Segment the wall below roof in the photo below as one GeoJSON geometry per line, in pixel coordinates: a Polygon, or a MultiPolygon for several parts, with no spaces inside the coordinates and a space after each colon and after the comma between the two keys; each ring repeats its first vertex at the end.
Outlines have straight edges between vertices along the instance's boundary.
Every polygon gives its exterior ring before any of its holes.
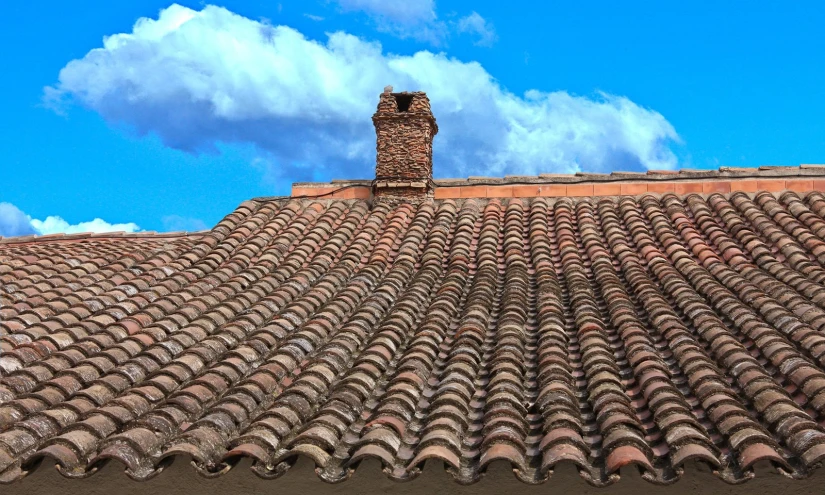
{"type": "Polygon", "coordinates": [[[466,486],[458,485],[438,464],[429,464],[418,478],[408,482],[395,482],[386,477],[377,461],[365,461],[348,481],[336,484],[329,484],[319,480],[314,471],[314,463],[303,457],[279,479],[263,480],[248,470],[248,461],[243,462],[224,475],[213,479],[202,478],[184,459],[179,459],[155,478],[142,482],[133,481],[124,474],[122,465],[112,461],[91,477],[79,480],[66,479],[51,466],[41,466],[35,473],[19,482],[2,487],[3,495],[147,495],[186,495],[190,494],[215,495],[265,493],[315,495],[373,494],[392,495],[448,494],[463,495],[498,495],[508,493],[519,493],[523,495],[556,494],[599,495],[666,495],[717,494],[748,495],[757,493],[790,495],[821,492],[825,482],[825,470],[819,469],[807,480],[792,480],[774,472],[771,467],[757,465],[757,477],[743,484],[729,485],[717,478],[705,466],[688,464],[683,478],[674,484],[666,486],[654,485],[642,479],[633,465],[623,468],[618,482],[605,488],[592,487],[582,480],[571,464],[562,464],[545,484],[528,485],[516,479],[508,463],[498,462],[491,465],[485,477],[477,483],[466,486]]]}
{"type": "MultiPolygon", "coordinates": [[[[434,192],[435,199],[490,198],[565,197],[588,197],[673,193],[681,195],[693,193],[700,194],[761,191],[778,192],[789,190],[799,193],[806,193],[812,191],[825,191],[825,178],[806,178],[790,179],[771,177],[765,178],[683,180],[627,181],[576,183],[548,183],[488,184],[477,182],[467,182],[461,185],[437,185],[434,192]]],[[[370,199],[371,186],[358,183],[342,184],[293,184],[292,196],[319,197],[334,199],[370,199]]]]}
{"type": "Polygon", "coordinates": [[[608,196],[673,193],[681,195],[693,193],[705,194],[716,193],[728,193],[736,191],[751,192],[761,191],[778,192],[790,190],[800,193],[804,193],[816,190],[825,192],[825,180],[801,179],[788,180],[771,178],[766,179],[718,180],[713,179],[690,181],[633,181],[567,184],[562,183],[540,184],[515,184],[440,186],[435,189],[435,199],[481,198],[574,197],[608,196]]]}
{"type": "Polygon", "coordinates": [[[331,183],[296,183],[292,185],[291,197],[322,197],[328,199],[370,199],[372,190],[371,181],[334,181],[331,183]]]}

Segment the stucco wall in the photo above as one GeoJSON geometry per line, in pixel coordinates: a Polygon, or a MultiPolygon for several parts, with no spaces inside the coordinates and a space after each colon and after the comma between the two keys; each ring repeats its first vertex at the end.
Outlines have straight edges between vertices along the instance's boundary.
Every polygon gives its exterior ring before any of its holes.
{"type": "Polygon", "coordinates": [[[224,476],[214,479],[202,478],[185,460],[179,459],[158,476],[146,482],[134,482],[122,473],[122,466],[111,462],[93,476],[82,480],[70,480],[63,477],[50,465],[43,465],[33,474],[18,483],[0,487],[0,493],[7,495],[150,495],[214,494],[218,495],[263,493],[312,495],[343,494],[433,495],[438,494],[477,495],[495,495],[513,493],[520,495],[544,494],[659,495],[708,494],[754,494],[773,493],[787,495],[810,493],[825,493],[825,470],[820,470],[807,480],[795,481],[786,478],[765,467],[757,468],[757,478],[742,485],[729,485],[717,479],[703,467],[689,466],[684,478],[675,484],[665,487],[648,484],[631,468],[622,472],[622,480],[610,487],[599,489],[587,485],[570,465],[561,467],[546,484],[535,486],[527,485],[515,479],[507,464],[499,463],[491,466],[485,478],[471,486],[460,486],[453,482],[440,465],[431,465],[415,480],[403,483],[387,480],[377,463],[363,464],[349,481],[337,484],[328,484],[316,479],[311,461],[302,460],[282,477],[275,480],[263,480],[251,473],[244,464],[238,465],[224,476]]]}

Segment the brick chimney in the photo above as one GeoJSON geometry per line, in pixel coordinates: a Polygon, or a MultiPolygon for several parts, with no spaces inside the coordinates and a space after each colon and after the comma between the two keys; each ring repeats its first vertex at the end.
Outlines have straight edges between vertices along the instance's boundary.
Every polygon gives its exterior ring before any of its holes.
{"type": "Polygon", "coordinates": [[[377,110],[373,117],[377,138],[376,180],[373,187],[374,201],[398,203],[405,202],[417,203],[433,197],[432,166],[432,146],[433,138],[438,132],[436,121],[431,111],[428,96],[423,92],[408,92],[394,93],[392,86],[387,86],[381,94],[377,110]]]}

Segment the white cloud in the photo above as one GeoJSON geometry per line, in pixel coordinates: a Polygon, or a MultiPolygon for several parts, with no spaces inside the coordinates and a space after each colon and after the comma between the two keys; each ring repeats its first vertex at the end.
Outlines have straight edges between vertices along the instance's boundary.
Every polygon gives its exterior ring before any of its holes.
{"type": "Polygon", "coordinates": [[[415,0],[397,1],[375,0],[334,0],[344,12],[362,12],[375,22],[376,27],[379,31],[391,34],[401,38],[412,38],[430,43],[435,46],[442,46],[453,31],[476,36],[475,46],[493,46],[498,37],[492,24],[475,11],[455,21],[455,13],[448,14],[448,21],[441,20],[437,14],[435,0],[415,0]]]}
{"type": "Polygon", "coordinates": [[[127,223],[111,224],[99,218],[86,222],[81,222],[77,224],[70,224],[60,216],[49,216],[44,220],[34,219],[12,204],[0,201],[0,236],[8,237],[37,234],[44,235],[58,233],[77,233],[90,232],[99,233],[124,231],[125,232],[134,232],[140,229],[135,223],[127,223]]]}
{"type": "Polygon", "coordinates": [[[457,28],[460,33],[468,33],[477,37],[475,44],[481,46],[492,46],[498,38],[493,25],[476,12],[474,10],[472,13],[462,18],[458,21],[457,28]]]}
{"type": "Polygon", "coordinates": [[[402,38],[411,38],[430,43],[437,46],[442,44],[448,34],[447,25],[438,19],[434,0],[411,0],[397,1],[375,0],[337,0],[336,2],[344,12],[363,12],[373,21],[378,30],[402,38]]]}
{"type": "Polygon", "coordinates": [[[30,222],[30,218],[23,212],[14,205],[6,202],[0,202],[0,236],[5,237],[9,237],[36,234],[36,232],[30,222]]]}
{"type": "Polygon", "coordinates": [[[111,224],[99,218],[95,218],[94,220],[75,224],[70,224],[60,216],[49,216],[44,220],[32,219],[31,224],[38,234],[43,235],[58,233],[78,233],[91,232],[95,233],[118,232],[134,232],[140,229],[135,223],[121,223],[111,224]]]}
{"type": "Polygon", "coordinates": [[[375,136],[371,121],[381,89],[389,83],[399,90],[427,91],[441,131],[435,141],[435,175],[442,177],[562,172],[674,168],[678,161],[669,146],[680,138],[665,117],[624,97],[600,93],[591,99],[562,91],[546,92],[532,89],[521,96],[505,90],[478,62],[466,62],[424,50],[409,56],[383,53],[381,46],[342,32],[331,33],[326,43],[309,39],[290,27],[264,24],[211,5],[198,12],[175,4],[160,12],[159,19],[138,19],[132,32],[105,37],[103,46],[62,68],[57,85],[45,89],[45,98],[51,102],[75,101],[100,113],[107,121],[130,124],[140,133],[155,133],[169,146],[187,151],[214,150],[216,142],[256,144],[281,175],[297,180],[313,177],[371,177],[374,173],[375,136]]]}
{"type": "Polygon", "coordinates": [[[376,0],[337,0],[337,2],[345,11],[363,11],[373,16],[380,17],[399,24],[412,25],[422,23],[430,22],[436,19],[435,4],[434,0],[410,0],[398,1],[376,0]]]}

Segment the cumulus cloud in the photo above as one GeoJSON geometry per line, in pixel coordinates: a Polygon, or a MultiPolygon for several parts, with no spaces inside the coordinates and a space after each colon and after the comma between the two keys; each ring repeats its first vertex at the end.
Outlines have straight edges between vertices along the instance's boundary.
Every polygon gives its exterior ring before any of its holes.
{"type": "Polygon", "coordinates": [[[474,11],[470,14],[458,20],[457,30],[462,33],[467,33],[476,37],[475,44],[481,46],[492,46],[498,38],[493,25],[476,12],[474,11]]]}
{"type": "Polygon", "coordinates": [[[671,124],[660,114],[621,96],[599,93],[590,98],[559,91],[530,90],[520,96],[504,89],[478,62],[465,62],[441,53],[421,51],[412,55],[384,54],[381,45],[341,32],[331,33],[325,41],[312,40],[290,27],[268,25],[211,5],[197,11],[174,4],[160,12],[158,19],[139,18],[131,32],[105,37],[103,45],[61,69],[57,85],[45,89],[45,97],[50,103],[76,102],[101,114],[107,121],[130,124],[139,134],[156,133],[166,145],[191,152],[217,150],[216,143],[253,143],[282,176],[298,180],[320,177],[371,177],[374,173],[375,136],[371,121],[381,89],[389,83],[399,90],[427,91],[440,128],[434,147],[435,175],[442,177],[588,171],[668,169],[678,164],[670,145],[680,139],[671,124]]]}
{"type": "Polygon", "coordinates": [[[140,229],[135,223],[119,223],[111,224],[99,218],[88,221],[75,224],[70,224],[60,216],[48,216],[45,220],[31,219],[31,226],[41,235],[60,233],[75,233],[92,232],[96,233],[117,232],[135,232],[140,229]]]}
{"type": "Polygon", "coordinates": [[[0,201],[0,236],[8,237],[37,234],[44,235],[58,233],[73,233],[90,232],[99,233],[124,231],[125,232],[134,232],[140,229],[135,223],[121,223],[111,224],[99,218],[86,222],[82,222],[75,224],[70,224],[60,216],[48,216],[45,220],[34,219],[12,204],[0,201]]]}
{"type": "Polygon", "coordinates": [[[6,202],[0,202],[0,236],[5,237],[9,237],[36,234],[36,232],[31,224],[30,219],[27,215],[14,205],[6,202]]]}
{"type": "Polygon", "coordinates": [[[363,12],[374,21],[378,30],[403,38],[412,38],[437,45],[441,44],[448,34],[447,25],[438,19],[434,0],[413,0],[397,1],[375,0],[337,0],[337,4],[346,12],[363,12]]]}
{"type": "Polygon", "coordinates": [[[432,0],[413,0],[397,1],[375,0],[338,0],[337,3],[345,10],[354,10],[363,11],[371,15],[378,16],[399,24],[416,24],[424,22],[430,22],[436,18],[435,9],[435,2],[432,0]]]}

